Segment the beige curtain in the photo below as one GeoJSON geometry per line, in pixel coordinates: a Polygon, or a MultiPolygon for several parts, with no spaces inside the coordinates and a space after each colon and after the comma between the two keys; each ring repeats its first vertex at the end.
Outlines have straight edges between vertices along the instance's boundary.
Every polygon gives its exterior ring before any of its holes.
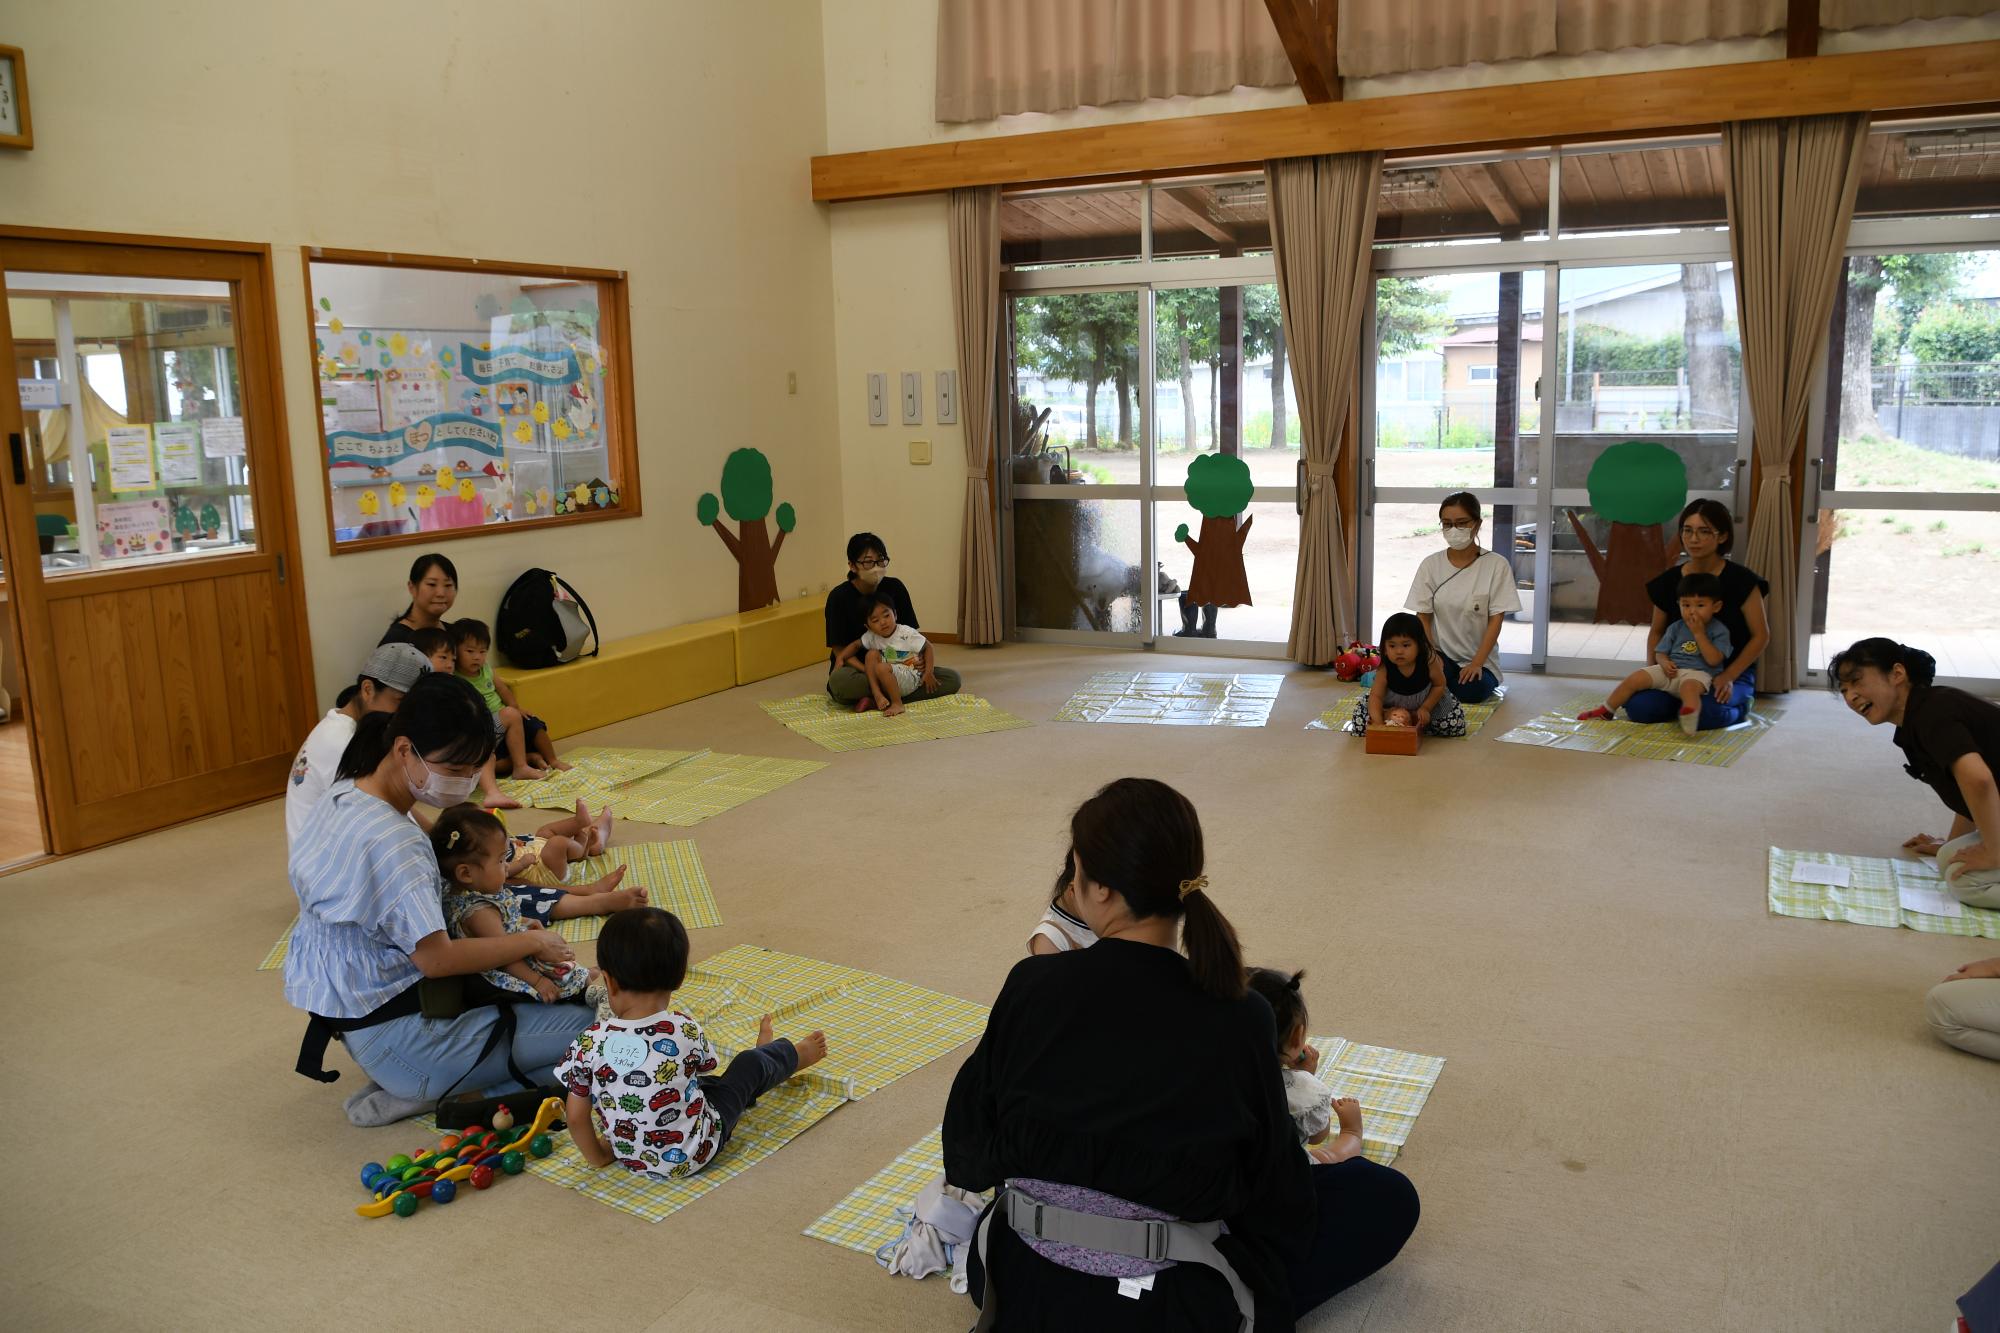
{"type": "Polygon", "coordinates": [[[1309,666],[1330,663],[1354,631],[1354,600],[1335,483],[1372,276],[1371,259],[1382,158],[1379,152],[1277,160],[1266,163],[1277,285],[1299,409],[1304,503],[1289,654],[1309,666]]]}
{"type": "Polygon", "coordinates": [[[1559,0],[1555,49],[1564,55],[1650,46],[1762,36],[1786,29],[1787,0],[1672,0],[1672,4],[1649,0],[1559,0]]]}
{"type": "Polygon", "coordinates": [[[1285,86],[1296,79],[1263,0],[938,0],[935,118],[941,122],[977,121],[1020,112],[1047,112],[1155,98],[1224,92],[1236,86],[1285,86]]]}
{"type": "MultiPolygon", "coordinates": [[[[65,408],[40,411],[40,421],[43,461],[51,465],[66,460],[70,454],[69,430],[71,419],[70,409],[65,408]]],[[[98,443],[106,439],[111,427],[128,425],[127,419],[116,412],[86,381],[81,386],[87,440],[98,443]]]]}
{"type": "Polygon", "coordinates": [[[957,634],[963,644],[991,644],[1001,639],[996,521],[992,474],[995,428],[995,370],[998,310],[999,236],[999,191],[997,186],[951,190],[949,222],[953,301],[958,359],[958,413],[963,429],[967,471],[958,592],[957,634]]]}
{"type": "Polygon", "coordinates": [[[1821,0],[1821,26],[1827,30],[1842,31],[1865,27],[1894,25],[1909,20],[1978,15],[2000,11],[2000,5],[1990,0],[1821,0]]]}
{"type": "Polygon", "coordinates": [[[1760,480],[1747,540],[1734,555],[1771,582],[1766,607],[1772,637],[1757,666],[1760,691],[1789,691],[1797,682],[1795,619],[1798,576],[1799,500],[1790,472],[1807,417],[1810,381],[1816,356],[1825,344],[1866,144],[1868,115],[1857,114],[1727,123],[1724,128],[1728,218],[1743,358],[1760,480]]]}
{"type": "Polygon", "coordinates": [[[1345,77],[1364,77],[1528,58],[1552,53],[1555,49],[1557,0],[1339,0],[1337,36],[1339,73],[1345,77]]]}

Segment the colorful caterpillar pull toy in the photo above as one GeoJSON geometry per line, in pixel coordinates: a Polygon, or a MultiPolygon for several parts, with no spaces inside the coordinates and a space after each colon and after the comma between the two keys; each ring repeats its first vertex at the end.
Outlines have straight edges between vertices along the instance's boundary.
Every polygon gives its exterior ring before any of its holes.
{"type": "Polygon", "coordinates": [[[369,1162],[361,1169],[361,1183],[375,1196],[375,1201],[355,1209],[361,1217],[412,1216],[424,1197],[440,1205],[454,1200],[460,1182],[469,1181],[474,1189],[488,1189],[499,1174],[514,1175],[523,1171],[527,1156],[546,1158],[554,1149],[548,1128],[563,1111],[563,1102],[550,1097],[543,1102],[531,1123],[518,1127],[504,1105],[495,1112],[492,1129],[474,1127],[460,1133],[444,1135],[437,1147],[413,1156],[398,1154],[384,1163],[369,1162]]]}

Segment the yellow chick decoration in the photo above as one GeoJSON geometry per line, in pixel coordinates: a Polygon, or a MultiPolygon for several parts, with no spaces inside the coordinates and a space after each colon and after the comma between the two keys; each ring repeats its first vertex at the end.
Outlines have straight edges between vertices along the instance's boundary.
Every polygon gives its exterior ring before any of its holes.
{"type": "Polygon", "coordinates": [[[531,412],[532,419],[539,424],[547,424],[551,415],[546,402],[536,402],[533,406],[531,412]]]}
{"type": "Polygon", "coordinates": [[[421,510],[427,510],[432,507],[435,496],[432,486],[428,484],[420,484],[417,489],[415,499],[417,507],[421,510]]]}
{"type": "Polygon", "coordinates": [[[435,484],[441,492],[449,490],[457,481],[457,477],[450,465],[446,464],[438,470],[435,476],[435,484]]]}
{"type": "Polygon", "coordinates": [[[404,505],[406,497],[406,490],[404,484],[399,481],[390,483],[387,494],[389,504],[392,509],[400,508],[404,505]]]}
{"type": "Polygon", "coordinates": [[[516,424],[512,433],[515,439],[522,444],[531,443],[533,438],[533,428],[530,422],[525,419],[516,424]]]}
{"type": "Polygon", "coordinates": [[[457,489],[457,496],[462,501],[471,501],[477,499],[478,491],[473,481],[470,477],[460,480],[457,489]]]}
{"type": "Polygon", "coordinates": [[[567,440],[573,432],[567,420],[558,418],[551,426],[552,433],[557,440],[567,440]]]}
{"type": "Polygon", "coordinates": [[[358,507],[361,514],[366,517],[374,517],[379,513],[380,501],[377,493],[373,490],[364,490],[359,497],[358,507]]]}

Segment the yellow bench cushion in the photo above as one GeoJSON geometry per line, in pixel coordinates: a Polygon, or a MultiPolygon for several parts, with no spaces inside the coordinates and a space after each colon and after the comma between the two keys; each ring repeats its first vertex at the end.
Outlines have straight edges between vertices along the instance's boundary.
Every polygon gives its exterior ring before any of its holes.
{"type": "Polygon", "coordinates": [[[730,616],[661,630],[605,644],[597,656],[538,671],[499,666],[495,673],[509,684],[523,710],[544,719],[558,742],[578,733],[728,689],[737,683],[736,617],[730,616]]]}
{"type": "Polygon", "coordinates": [[[829,659],[829,650],[824,641],[824,599],[818,596],[789,600],[767,608],[722,618],[735,623],[735,684],[748,684],[829,659]]]}

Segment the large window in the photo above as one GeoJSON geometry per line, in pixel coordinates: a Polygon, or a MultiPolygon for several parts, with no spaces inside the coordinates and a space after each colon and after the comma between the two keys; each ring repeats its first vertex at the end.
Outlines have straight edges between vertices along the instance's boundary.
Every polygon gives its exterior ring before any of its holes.
{"type": "Polygon", "coordinates": [[[419,267],[376,255],[324,252],[306,265],[334,550],[429,540],[436,532],[500,532],[515,524],[581,521],[636,513],[638,484],[630,407],[629,335],[622,277],[611,273],[431,260],[419,267]]]}

